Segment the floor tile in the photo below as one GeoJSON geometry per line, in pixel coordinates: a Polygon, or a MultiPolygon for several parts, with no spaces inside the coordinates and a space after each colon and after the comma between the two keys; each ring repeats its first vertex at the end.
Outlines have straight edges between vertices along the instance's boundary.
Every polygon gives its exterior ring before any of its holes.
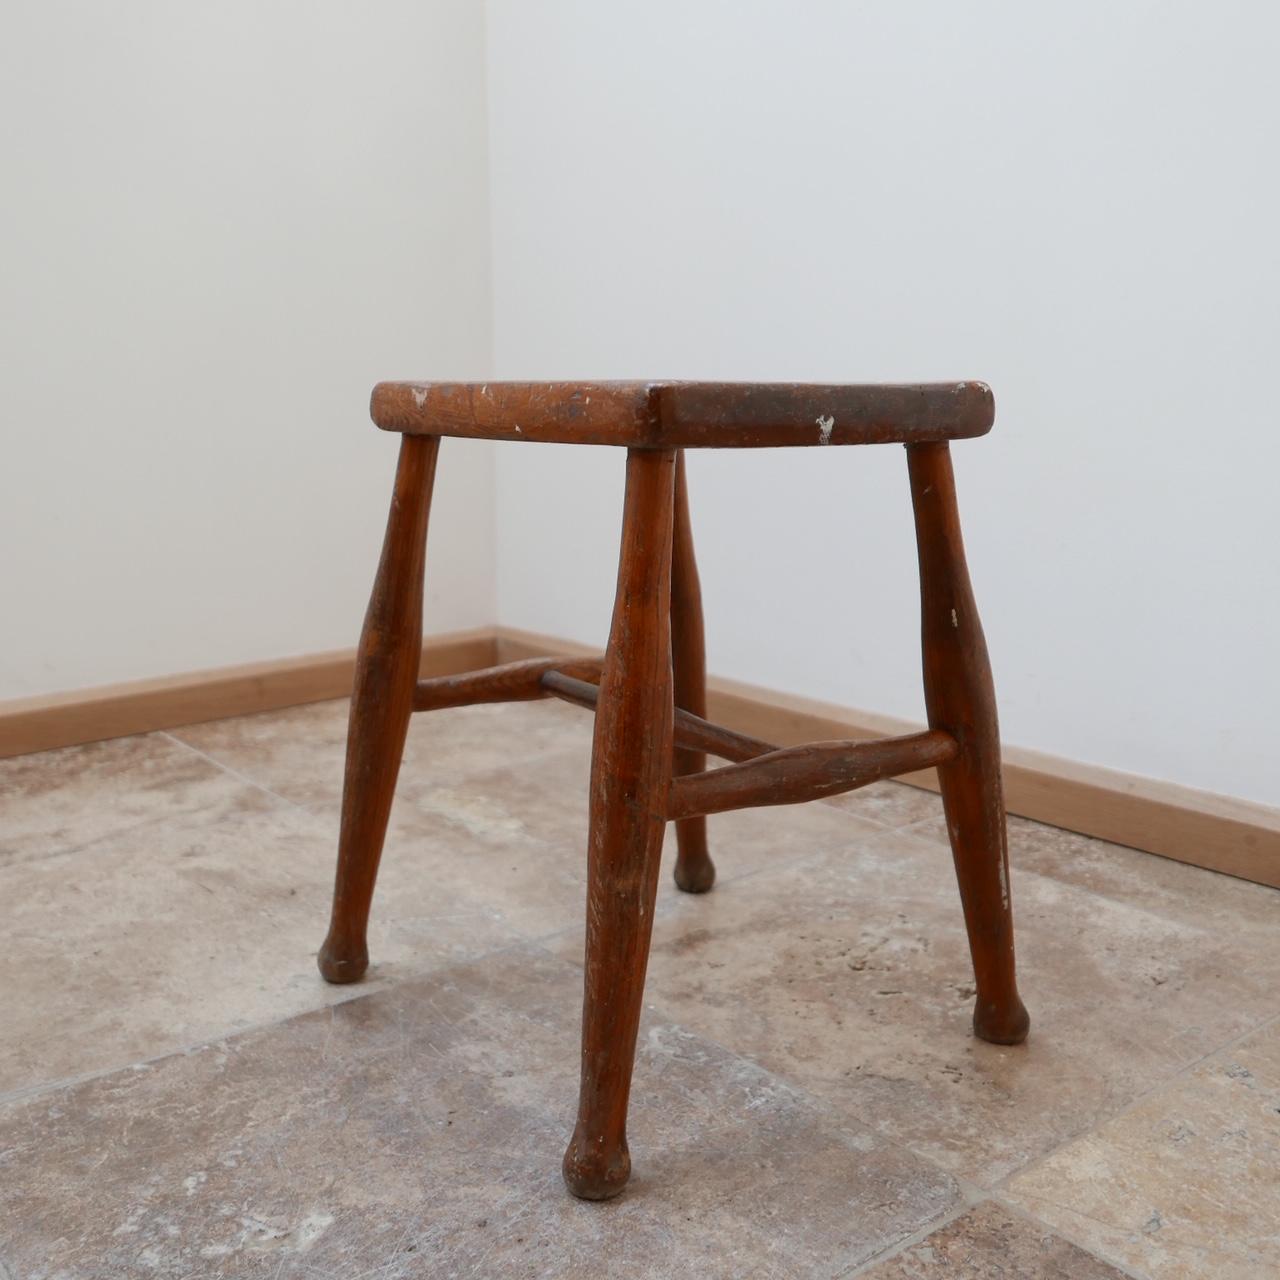
{"type": "Polygon", "coordinates": [[[2,1262],[24,1280],[132,1275],[352,1278],[358,1276],[752,1277],[835,1276],[923,1228],[950,1210],[959,1194],[951,1180],[857,1126],[836,1122],[814,1103],[762,1070],[657,1019],[643,1025],[630,1129],[636,1174],[623,1198],[602,1206],[575,1202],[560,1185],[558,1167],[574,1109],[579,974],[543,953],[521,948],[175,1057],[0,1108],[0,1210],[10,1226],[2,1262]]]}
{"type": "Polygon", "coordinates": [[[1015,1280],[1125,1280],[1124,1273],[1042,1227],[989,1201],[979,1205],[889,1259],[856,1272],[860,1280],[1015,1280]]]}
{"type": "Polygon", "coordinates": [[[1103,1254],[1154,1280],[1255,1280],[1280,1275],[1280,1024],[1274,1023],[1148,1097],[1094,1133],[1084,1136],[1010,1182],[1007,1198],[1103,1254]]]}
{"type": "Polygon", "coordinates": [[[1184,1066],[1265,1020],[1278,1007],[1271,957],[1257,957],[1233,938],[1034,874],[1014,875],[1013,892],[1023,994],[1032,1015],[1032,1039],[1024,1046],[1002,1049],[971,1036],[972,978],[957,892],[946,850],[903,832],[889,832],[779,872],[726,884],[704,898],[686,900],[656,920],[647,991],[657,1007],[684,1025],[758,1061],[943,1166],[989,1185],[1078,1133],[1184,1066]]]}
{"type": "MultiPolygon", "coordinates": [[[[1094,892],[1113,901],[1142,904],[1143,909],[1178,919],[1229,930],[1257,928],[1272,936],[1280,927],[1280,890],[1018,817],[1009,818],[1010,861],[1015,870],[1025,870],[1094,892]]],[[[949,849],[946,827],[940,811],[934,817],[910,826],[910,832],[949,849]]]]}
{"type": "Polygon", "coordinates": [[[1002,1050],[971,1038],[972,973],[937,795],[888,781],[824,804],[743,811],[709,819],[718,886],[700,898],[673,889],[674,834],[668,830],[630,1128],[637,1175],[622,1201],[587,1207],[562,1192],[557,1168],[575,1104],[591,714],[553,702],[470,708],[414,718],[375,900],[366,985],[328,988],[314,971],[331,891],[348,708],[339,701],[0,762],[0,917],[6,932],[0,991],[0,1278],[107,1276],[700,1276],[1045,1277],[1051,1280],[1251,1280],[1280,1269],[1280,944],[1280,892],[1016,818],[1009,823],[1022,988],[1033,1018],[1029,1045],[1002,1050]],[[998,1198],[962,1212],[953,1173],[993,1188],[998,1198]]]}
{"type": "MultiPolygon", "coordinates": [[[[573,928],[581,935],[585,914],[589,744],[582,743],[526,761],[470,775],[454,782],[418,786],[397,797],[387,857],[393,857],[395,848],[413,843],[419,827],[438,828],[442,822],[486,847],[484,855],[452,860],[437,870],[457,893],[479,893],[528,937],[541,937],[573,928]]],[[[720,882],[778,867],[879,834],[882,828],[820,804],[739,811],[709,818],[709,842],[720,882]]],[[[673,886],[676,832],[668,825],[657,910],[667,910],[682,894],[673,886]]]]}
{"type": "MultiPolygon", "coordinates": [[[[310,808],[336,810],[341,801],[349,700],[340,699],[273,712],[206,723],[173,731],[177,738],[287,799],[310,808]]],[[[495,766],[508,757],[514,763],[549,750],[590,741],[591,714],[552,699],[524,703],[488,704],[422,713],[411,718],[397,792],[408,796],[420,787],[438,786],[495,766]]]]}
{"type": "Polygon", "coordinates": [[[68,851],[107,837],[178,816],[200,814],[202,821],[212,821],[233,810],[260,807],[261,796],[191,750],[158,733],[104,741],[0,761],[0,867],[68,851]]]}
{"type": "MultiPolygon", "coordinates": [[[[352,995],[353,987],[330,987],[319,978],[313,958],[327,926],[337,824],[278,801],[248,802],[260,793],[248,791],[243,807],[213,823],[198,812],[119,831],[75,852],[0,868],[0,903],[4,903],[5,947],[0,963],[4,1034],[0,1039],[0,1093],[112,1067],[352,995]]],[[[370,934],[375,979],[428,968],[510,943],[516,935],[478,893],[462,899],[432,883],[431,863],[465,857],[468,839],[441,826],[385,864],[370,934]]]]}

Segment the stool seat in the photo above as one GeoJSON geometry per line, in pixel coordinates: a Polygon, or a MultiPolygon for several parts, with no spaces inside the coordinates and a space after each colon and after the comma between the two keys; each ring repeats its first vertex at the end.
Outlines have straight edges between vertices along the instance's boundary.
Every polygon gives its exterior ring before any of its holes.
{"type": "Polygon", "coordinates": [[[631,448],[766,447],[889,443],[916,444],[982,436],[990,429],[995,414],[992,393],[982,381],[875,385],[662,381],[601,381],[591,382],[382,382],[373,389],[370,414],[379,428],[404,434],[623,446],[631,448]]]}

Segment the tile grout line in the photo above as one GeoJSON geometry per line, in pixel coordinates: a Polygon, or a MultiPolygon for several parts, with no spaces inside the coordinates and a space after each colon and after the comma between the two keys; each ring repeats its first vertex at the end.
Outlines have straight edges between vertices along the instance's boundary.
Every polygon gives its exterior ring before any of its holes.
{"type": "Polygon", "coordinates": [[[158,734],[178,746],[194,754],[216,768],[243,783],[298,811],[314,815],[314,811],[276,792],[266,785],[228,765],[166,730],[158,730],[158,734]]]}
{"type": "Polygon", "coordinates": [[[214,1035],[186,1044],[166,1049],[153,1055],[107,1066],[95,1070],[50,1081],[42,1082],[0,1093],[0,1107],[48,1094],[70,1089],[102,1078],[151,1066],[170,1058],[187,1056],[229,1040],[282,1025],[294,1019],[341,1005],[385,989],[372,983],[368,990],[360,990],[309,1009],[303,1009],[284,1016],[230,1029],[219,1035],[214,1035]]]}
{"type": "MultiPolygon", "coordinates": [[[[1021,1207],[1007,1202],[1003,1197],[958,1175],[952,1174],[963,1193],[961,1204],[929,1224],[885,1250],[845,1271],[839,1273],[835,1280],[852,1280],[872,1273],[877,1267],[923,1242],[973,1210],[987,1204],[995,1205],[1019,1220],[1026,1222],[1072,1246],[1096,1261],[1115,1270],[1130,1280],[1153,1280],[1145,1273],[1131,1269],[1127,1264],[1110,1257],[1021,1207]]],[[[934,1164],[928,1157],[909,1152],[929,1165],[934,1164]]]]}
{"type": "Polygon", "coordinates": [[[1272,1012],[1237,1035],[1217,1045],[1175,1071],[1166,1078],[1138,1094],[1084,1129],[1056,1144],[1052,1148],[992,1183],[988,1194],[993,1196],[1005,1194],[1014,1180],[1041,1167],[1069,1146],[1099,1132],[1104,1128],[1138,1108],[1151,1098],[1178,1085],[1212,1058],[1228,1051],[1244,1041],[1280,1022],[1280,1013],[1272,1012]]]}
{"type": "MultiPolygon", "coordinates": [[[[46,1094],[50,1094],[109,1076],[154,1065],[170,1058],[185,1056],[240,1037],[278,1027],[295,1020],[393,990],[405,982],[424,980],[455,968],[480,964],[508,952],[530,947],[530,940],[518,935],[515,939],[467,958],[421,970],[406,971],[402,979],[371,976],[349,986],[346,993],[312,1006],[296,1010],[283,1016],[228,1029],[189,1043],[169,1048],[152,1055],[111,1065],[91,1071],[46,1082],[41,1082],[0,1093],[0,1107],[46,1094]]],[[[570,963],[548,951],[546,954],[563,963],[570,963]]],[[[331,990],[330,984],[325,984],[320,990],[331,990]]]]}
{"type": "MultiPolygon", "coordinates": [[[[158,730],[154,732],[197,756],[216,768],[247,785],[301,812],[314,816],[325,816],[330,811],[313,808],[293,800],[178,736],[186,726],[179,726],[171,730],[158,730]]],[[[555,744],[541,747],[531,753],[520,757],[520,764],[528,764],[540,761],[546,757],[558,753],[578,749],[577,744],[555,744]]],[[[489,764],[465,772],[452,781],[451,785],[460,785],[500,765],[489,764]]]]}
{"type": "Polygon", "coordinates": [[[927,1239],[936,1232],[943,1229],[972,1210],[980,1201],[971,1200],[966,1192],[956,1206],[928,1224],[883,1250],[845,1270],[836,1273],[835,1280],[852,1280],[856,1277],[865,1275],[874,1268],[927,1239]]]}
{"type": "Polygon", "coordinates": [[[1009,1202],[1002,1196],[992,1193],[990,1199],[1012,1215],[1047,1231],[1116,1270],[1131,1280],[1154,1280],[1148,1273],[1132,1268],[1128,1264],[1101,1251],[1095,1246],[1087,1245],[1070,1233],[1045,1221],[1023,1207],[1009,1202]]]}

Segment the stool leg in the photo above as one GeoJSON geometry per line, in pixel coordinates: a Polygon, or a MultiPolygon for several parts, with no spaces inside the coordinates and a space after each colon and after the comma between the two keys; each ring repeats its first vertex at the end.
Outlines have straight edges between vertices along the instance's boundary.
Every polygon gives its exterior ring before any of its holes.
{"type": "Polygon", "coordinates": [[[596,713],[590,795],[586,952],[580,1095],[577,1123],[562,1164],[565,1181],[574,1195],[595,1201],[620,1193],[631,1171],[626,1139],[626,1115],[658,877],[672,763],[673,696],[670,645],[670,569],[675,452],[632,450],[628,455],[621,552],[616,599],[596,713]]]}
{"type": "Polygon", "coordinates": [[[1026,1038],[1030,1020],[1017,992],[997,712],[988,656],[965,561],[949,449],[945,442],[907,446],[920,566],[924,686],[930,727],[948,730],[959,741],[959,756],[938,771],[975,973],[977,993],[973,1024],[977,1036],[997,1044],[1017,1044],[1026,1038]]]}
{"type": "Polygon", "coordinates": [[[359,981],[369,965],[365,932],[421,661],[423,581],[426,534],[439,437],[402,436],[397,473],[381,557],[358,648],[349,723],[335,890],[329,931],[317,957],[320,973],[331,984],[359,981]]]}
{"type": "MultiPolygon", "coordinates": [[[[694,550],[690,518],[685,458],[683,449],[676,456],[673,528],[671,625],[675,706],[705,719],[706,712],[704,633],[699,579],[694,550]]],[[[704,893],[712,888],[716,870],[708,853],[705,815],[680,820],[675,823],[678,851],[674,877],[678,888],[687,893],[704,893]]],[[[674,773],[680,775],[702,772],[706,767],[706,755],[702,752],[677,748],[674,754],[674,773]]]]}

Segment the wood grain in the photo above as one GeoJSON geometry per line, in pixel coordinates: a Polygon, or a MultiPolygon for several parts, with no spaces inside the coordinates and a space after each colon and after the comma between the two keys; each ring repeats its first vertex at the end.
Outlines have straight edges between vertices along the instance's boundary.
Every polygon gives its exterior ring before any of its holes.
{"type": "MultiPolygon", "coordinates": [[[[693,541],[685,454],[681,450],[676,458],[671,583],[671,620],[674,699],[676,708],[705,722],[706,704],[706,682],[704,624],[700,586],[693,541]]],[[[706,818],[692,811],[676,820],[677,858],[674,870],[675,885],[685,893],[705,893],[713,887],[716,869],[708,851],[706,818]]],[[[687,745],[688,738],[676,737],[673,768],[675,776],[699,774],[706,768],[706,751],[687,745]]]]}
{"type": "Polygon", "coordinates": [[[959,751],[937,769],[977,984],[973,1026],[979,1037],[997,1044],[1020,1044],[1028,1035],[1029,1019],[1016,987],[1012,906],[996,700],[985,640],[966,566],[949,449],[945,443],[909,446],[907,454],[919,558],[924,693],[930,728],[943,730],[955,739],[959,751]]]}
{"type": "Polygon", "coordinates": [[[544,676],[554,673],[579,681],[598,681],[603,664],[603,657],[579,658],[563,657],[548,659],[531,659],[418,681],[413,698],[413,710],[417,712],[486,703],[535,700],[554,695],[543,683],[544,676]]]}
{"type": "Polygon", "coordinates": [[[591,770],[581,1079],[577,1122],[562,1163],[566,1185],[578,1197],[596,1201],[620,1193],[630,1174],[626,1116],[654,910],[672,764],[673,693],[670,621],[670,585],[675,458],[673,452],[629,451],[617,591],[596,716],[591,770]]]}
{"type": "Polygon", "coordinates": [[[497,382],[475,383],[383,382],[374,387],[370,412],[376,425],[388,431],[504,440],[609,445],[651,449],[846,445],[935,441],[979,436],[990,430],[995,412],[991,390],[981,382],[867,385],[778,383],[588,382],[497,382]]]}
{"type": "Polygon", "coordinates": [[[946,732],[930,731],[900,738],[856,742],[850,741],[816,742],[780,749],[737,764],[673,780],[668,807],[668,818],[678,820],[692,814],[710,814],[748,807],[802,803],[841,794],[897,774],[945,763],[957,756],[956,741],[946,732]]]}
{"type": "Polygon", "coordinates": [[[350,711],[334,895],[329,930],[316,959],[322,976],[330,983],[351,983],[363,977],[368,965],[366,937],[369,912],[416,688],[423,619],[423,580],[427,526],[439,443],[439,437],[405,436],[402,443],[383,548],[360,640],[350,711]]]}

